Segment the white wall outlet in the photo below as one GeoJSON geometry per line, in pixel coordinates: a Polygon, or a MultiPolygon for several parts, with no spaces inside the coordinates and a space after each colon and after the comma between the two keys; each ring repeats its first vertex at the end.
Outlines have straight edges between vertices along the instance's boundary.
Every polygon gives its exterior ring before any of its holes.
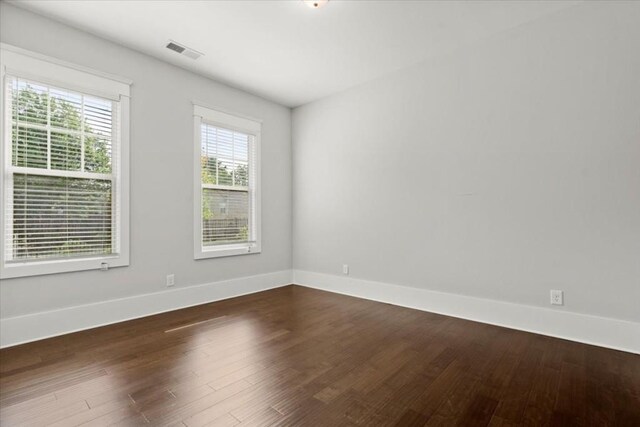
{"type": "Polygon", "coordinates": [[[175,276],[174,274],[170,274],[166,276],[166,287],[173,287],[175,284],[175,276]]]}
{"type": "Polygon", "coordinates": [[[551,290],[550,293],[550,303],[553,305],[563,305],[563,291],[559,290],[551,290]]]}
{"type": "Polygon", "coordinates": [[[343,268],[342,271],[344,275],[349,275],[349,265],[345,264],[343,264],[343,268]]]}

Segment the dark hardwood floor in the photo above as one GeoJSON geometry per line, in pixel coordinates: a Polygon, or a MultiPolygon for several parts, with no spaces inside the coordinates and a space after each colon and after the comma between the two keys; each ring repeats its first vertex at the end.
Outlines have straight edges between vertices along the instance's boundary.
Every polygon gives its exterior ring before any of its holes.
{"type": "Polygon", "coordinates": [[[5,426],[144,425],[239,426],[296,425],[313,426],[356,425],[455,425],[474,426],[543,425],[640,426],[640,356],[626,353],[295,286],[277,289],[0,350],[0,425],[5,426]]]}

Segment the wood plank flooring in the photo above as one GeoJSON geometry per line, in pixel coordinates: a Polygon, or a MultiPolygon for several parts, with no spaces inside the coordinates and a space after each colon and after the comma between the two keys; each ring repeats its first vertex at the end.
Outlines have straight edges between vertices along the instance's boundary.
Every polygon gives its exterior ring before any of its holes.
{"type": "Polygon", "coordinates": [[[640,426],[640,356],[631,354],[295,286],[272,290],[0,350],[0,425],[5,426],[139,426],[281,426],[394,426],[452,425],[475,426],[549,425],[566,426],[640,426]]]}

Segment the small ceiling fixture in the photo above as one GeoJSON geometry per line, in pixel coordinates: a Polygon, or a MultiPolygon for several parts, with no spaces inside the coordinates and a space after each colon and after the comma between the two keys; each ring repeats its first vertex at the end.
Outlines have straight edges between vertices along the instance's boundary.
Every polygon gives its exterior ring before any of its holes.
{"type": "Polygon", "coordinates": [[[327,4],[329,0],[303,0],[306,5],[311,8],[316,9],[320,8],[327,4]]]}

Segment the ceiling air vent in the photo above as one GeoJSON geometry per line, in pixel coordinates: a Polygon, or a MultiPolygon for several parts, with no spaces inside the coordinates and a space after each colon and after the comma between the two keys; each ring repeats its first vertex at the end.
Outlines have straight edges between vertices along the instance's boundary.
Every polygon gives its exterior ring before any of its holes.
{"type": "Polygon", "coordinates": [[[169,49],[187,57],[194,60],[198,58],[203,55],[203,54],[195,50],[179,44],[175,42],[170,40],[166,46],[169,49]]]}

